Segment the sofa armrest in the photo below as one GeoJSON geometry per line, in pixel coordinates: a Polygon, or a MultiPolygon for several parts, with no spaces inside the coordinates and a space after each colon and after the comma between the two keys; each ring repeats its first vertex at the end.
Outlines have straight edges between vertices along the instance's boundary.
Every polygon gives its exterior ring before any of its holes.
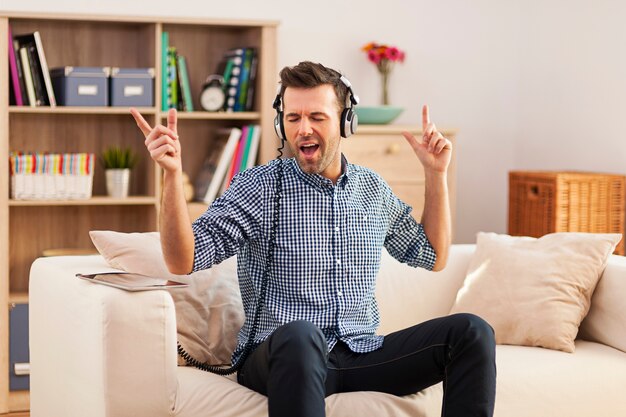
{"type": "Polygon", "coordinates": [[[31,267],[29,290],[31,384],[31,412],[34,417],[51,415],[66,416],[168,416],[173,408],[177,389],[176,368],[176,329],[174,305],[171,296],[165,291],[128,292],[114,288],[90,283],[75,277],[76,273],[102,272],[110,269],[100,256],[58,257],[37,259],[31,267]]]}
{"type": "Polygon", "coordinates": [[[626,352],[626,310],[623,303],[626,298],[626,257],[613,255],[612,254],[592,297],[589,313],[581,324],[579,334],[580,338],[604,344],[626,352]]]}

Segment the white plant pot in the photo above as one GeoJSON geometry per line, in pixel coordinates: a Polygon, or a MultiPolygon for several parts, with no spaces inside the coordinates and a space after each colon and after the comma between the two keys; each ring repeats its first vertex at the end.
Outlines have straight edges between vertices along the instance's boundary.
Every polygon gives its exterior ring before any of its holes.
{"type": "Polygon", "coordinates": [[[128,197],[130,177],[130,169],[107,169],[105,172],[106,177],[106,181],[107,193],[110,197],[117,198],[124,198],[128,197]]]}

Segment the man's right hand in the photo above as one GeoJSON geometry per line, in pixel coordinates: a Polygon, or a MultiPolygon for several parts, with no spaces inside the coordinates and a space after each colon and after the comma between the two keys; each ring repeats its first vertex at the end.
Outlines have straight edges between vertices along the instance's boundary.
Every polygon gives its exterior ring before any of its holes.
{"type": "Polygon", "coordinates": [[[130,111],[140,129],[145,137],[145,142],[146,147],[150,153],[151,158],[164,170],[171,173],[182,172],[181,147],[177,132],[177,114],[175,109],[170,109],[168,113],[167,122],[167,127],[159,124],[152,128],[150,125],[136,109],[131,108],[130,111]]]}

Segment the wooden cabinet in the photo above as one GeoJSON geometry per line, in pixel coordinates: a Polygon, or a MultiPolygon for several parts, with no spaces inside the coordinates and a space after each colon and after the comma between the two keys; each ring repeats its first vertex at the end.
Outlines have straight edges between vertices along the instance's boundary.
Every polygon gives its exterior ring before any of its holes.
{"type": "Polygon", "coordinates": [[[10,301],[27,299],[29,267],[47,248],[93,248],[88,235],[89,230],[106,229],[128,232],[157,231],[160,193],[160,169],[151,161],[143,143],[144,139],[126,107],[9,107],[8,34],[9,25],[14,36],[36,31],[40,32],[49,68],[64,66],[104,66],[128,68],[154,67],[154,105],[139,109],[150,124],[166,123],[166,112],[161,111],[161,72],[162,32],[169,32],[169,41],[187,61],[194,108],[200,108],[199,94],[206,77],[214,72],[226,51],[238,47],[256,47],[259,55],[255,102],[252,111],[231,113],[179,112],[178,129],[183,149],[183,169],[193,180],[217,137],[218,128],[260,123],[262,130],[258,161],[264,163],[274,157],[275,140],[272,123],[275,112],[271,107],[277,79],[276,58],[276,22],[147,17],[96,16],[16,13],[0,13],[0,170],[3,174],[0,183],[0,298],[0,380],[0,414],[28,409],[28,392],[8,392],[8,306],[10,301]],[[55,200],[18,201],[9,198],[9,151],[44,152],[91,152],[99,156],[108,145],[130,146],[143,156],[132,172],[130,198],[114,199],[106,196],[103,167],[96,163],[93,185],[93,198],[86,200],[55,200]]]}
{"type": "MultiPolygon", "coordinates": [[[[388,125],[360,125],[356,134],[342,141],[342,150],[349,162],[370,168],[382,176],[401,200],[413,207],[413,215],[416,220],[420,221],[424,203],[425,186],[423,169],[413,150],[402,135],[402,131],[408,131],[415,135],[421,135],[421,128],[414,126],[388,125]]],[[[456,160],[454,151],[448,175],[448,180],[453,226],[454,231],[455,208],[456,160]]],[[[445,129],[440,132],[453,142],[453,151],[457,132],[452,129],[445,129]]]]}

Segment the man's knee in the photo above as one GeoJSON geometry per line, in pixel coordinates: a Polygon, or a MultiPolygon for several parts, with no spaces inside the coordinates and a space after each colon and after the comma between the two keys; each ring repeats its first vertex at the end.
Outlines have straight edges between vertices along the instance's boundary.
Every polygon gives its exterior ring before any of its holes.
{"type": "Polygon", "coordinates": [[[321,330],[316,326],[310,322],[302,320],[297,320],[286,324],[278,328],[272,336],[270,355],[275,354],[292,358],[296,361],[300,359],[307,360],[314,360],[316,357],[324,359],[327,355],[327,346],[325,338],[321,330]]]}
{"type": "Polygon", "coordinates": [[[493,329],[487,321],[476,315],[469,313],[459,313],[451,316],[452,321],[453,320],[455,329],[459,330],[466,343],[471,343],[479,347],[488,354],[495,350],[495,334],[493,329]]]}

